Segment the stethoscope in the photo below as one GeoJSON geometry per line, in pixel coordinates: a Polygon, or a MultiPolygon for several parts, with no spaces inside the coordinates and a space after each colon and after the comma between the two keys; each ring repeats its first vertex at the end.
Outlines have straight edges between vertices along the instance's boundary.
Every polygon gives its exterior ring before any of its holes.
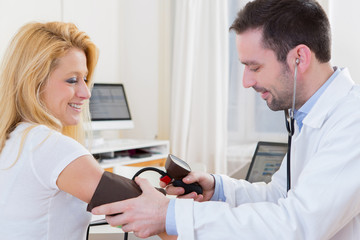
{"type": "Polygon", "coordinates": [[[300,62],[301,61],[297,58],[295,62],[294,79],[293,94],[292,105],[291,109],[287,110],[284,110],[285,116],[286,127],[288,132],[288,137],[287,158],[287,192],[290,190],[291,186],[291,170],[290,166],[291,154],[291,147],[292,137],[294,133],[295,130],[294,125],[294,117],[295,103],[296,93],[297,73],[297,67],[300,62]]]}

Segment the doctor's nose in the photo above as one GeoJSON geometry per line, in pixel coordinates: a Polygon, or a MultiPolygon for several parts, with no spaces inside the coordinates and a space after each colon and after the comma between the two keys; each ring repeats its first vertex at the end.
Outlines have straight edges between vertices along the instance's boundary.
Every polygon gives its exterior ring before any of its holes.
{"type": "Polygon", "coordinates": [[[254,86],[256,85],[256,81],[251,75],[253,74],[250,74],[246,68],[245,68],[242,81],[243,85],[245,88],[249,88],[254,86]]]}

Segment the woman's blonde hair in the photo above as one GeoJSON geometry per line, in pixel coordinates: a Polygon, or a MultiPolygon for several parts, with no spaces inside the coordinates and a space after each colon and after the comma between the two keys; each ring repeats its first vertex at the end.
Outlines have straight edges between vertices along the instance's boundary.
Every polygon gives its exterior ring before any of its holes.
{"type": "Polygon", "coordinates": [[[89,113],[88,106],[84,108],[82,115],[82,119],[77,126],[62,126],[61,122],[50,113],[46,108],[41,98],[41,91],[46,82],[53,70],[57,67],[58,59],[62,57],[72,48],[77,48],[83,50],[86,56],[88,72],[87,78],[88,80],[87,84],[90,90],[93,84],[92,78],[98,58],[98,50],[96,46],[84,32],[79,31],[73,23],[53,22],[46,23],[30,23],[23,26],[13,38],[4,56],[0,69],[0,109],[1,114],[0,121],[0,153],[9,135],[16,127],[21,122],[29,122],[35,124],[42,124],[73,138],[83,144],[85,138],[84,123],[89,121],[89,113]]]}

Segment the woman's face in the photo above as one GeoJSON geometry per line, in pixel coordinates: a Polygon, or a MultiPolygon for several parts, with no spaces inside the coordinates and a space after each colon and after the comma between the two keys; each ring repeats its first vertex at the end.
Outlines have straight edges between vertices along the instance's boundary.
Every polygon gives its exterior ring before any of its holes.
{"type": "Polygon", "coordinates": [[[86,78],[88,72],[85,53],[81,50],[76,48],[73,48],[68,51],[66,55],[58,59],[59,62],[47,81],[42,92],[42,99],[50,113],[58,119],[59,119],[64,126],[75,125],[80,122],[82,108],[84,105],[85,100],[89,99],[91,95],[86,83],[86,78]]]}

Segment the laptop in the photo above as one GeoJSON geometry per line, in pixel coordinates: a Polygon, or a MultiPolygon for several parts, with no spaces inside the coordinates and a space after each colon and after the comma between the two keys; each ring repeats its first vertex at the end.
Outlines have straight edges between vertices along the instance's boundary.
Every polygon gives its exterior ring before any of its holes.
{"type": "Polygon", "coordinates": [[[279,169],[281,164],[284,157],[287,152],[287,143],[270,142],[266,142],[260,141],[257,145],[245,179],[250,182],[263,182],[267,183],[271,181],[272,175],[279,169]]]}

